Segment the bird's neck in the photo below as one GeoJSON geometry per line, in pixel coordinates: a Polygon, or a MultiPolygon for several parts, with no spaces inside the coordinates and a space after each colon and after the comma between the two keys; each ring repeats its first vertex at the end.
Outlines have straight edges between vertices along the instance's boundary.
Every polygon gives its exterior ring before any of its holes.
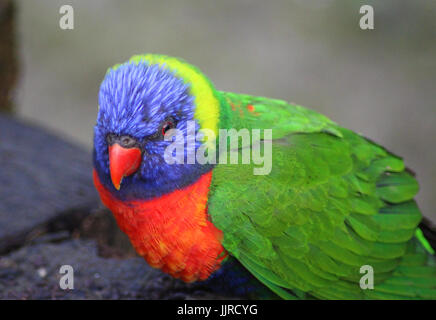
{"type": "Polygon", "coordinates": [[[221,243],[223,234],[208,220],[207,207],[208,194],[212,176],[212,172],[205,173],[194,183],[181,189],[177,189],[170,193],[150,200],[130,201],[122,201],[114,197],[101,183],[94,169],[94,182],[103,202],[113,213],[120,227],[129,237],[136,250],[150,265],[170,274],[175,277],[187,282],[206,279],[219,268],[227,254],[221,243]]]}

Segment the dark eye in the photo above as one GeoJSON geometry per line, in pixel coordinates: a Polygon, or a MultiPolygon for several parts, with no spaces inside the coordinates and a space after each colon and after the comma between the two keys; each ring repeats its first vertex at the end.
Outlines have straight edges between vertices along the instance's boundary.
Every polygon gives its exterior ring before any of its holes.
{"type": "Polygon", "coordinates": [[[149,140],[161,140],[169,130],[174,128],[176,127],[176,123],[173,118],[169,117],[168,117],[161,123],[159,129],[153,134],[149,136],[148,137],[149,140]]]}
{"type": "Polygon", "coordinates": [[[169,130],[174,128],[175,126],[173,121],[171,120],[167,120],[163,123],[162,127],[162,131],[161,131],[163,136],[165,136],[166,132],[169,130]]]}

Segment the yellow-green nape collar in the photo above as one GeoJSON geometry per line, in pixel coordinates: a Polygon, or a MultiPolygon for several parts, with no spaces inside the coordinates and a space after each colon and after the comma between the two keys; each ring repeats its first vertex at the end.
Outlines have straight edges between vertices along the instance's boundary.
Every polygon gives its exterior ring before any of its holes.
{"type": "Polygon", "coordinates": [[[219,109],[220,105],[216,92],[212,84],[202,73],[199,69],[180,59],[163,55],[149,54],[144,55],[136,55],[130,58],[129,62],[138,63],[142,61],[146,61],[151,65],[157,64],[167,68],[190,85],[190,93],[194,98],[195,112],[194,114],[195,118],[199,123],[201,129],[211,129],[217,137],[218,135],[219,109]]]}

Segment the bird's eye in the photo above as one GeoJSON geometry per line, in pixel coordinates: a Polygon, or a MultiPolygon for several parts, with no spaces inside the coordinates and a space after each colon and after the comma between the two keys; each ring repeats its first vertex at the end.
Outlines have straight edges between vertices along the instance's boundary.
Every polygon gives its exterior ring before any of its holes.
{"type": "Polygon", "coordinates": [[[171,129],[175,128],[176,126],[176,122],[171,117],[167,117],[160,125],[160,126],[157,131],[153,134],[147,137],[148,140],[152,140],[152,141],[156,140],[160,140],[164,138],[165,134],[171,129]]]}
{"type": "Polygon", "coordinates": [[[162,131],[161,131],[163,136],[165,136],[166,132],[175,127],[174,122],[171,120],[167,120],[163,123],[162,127],[162,131]]]}

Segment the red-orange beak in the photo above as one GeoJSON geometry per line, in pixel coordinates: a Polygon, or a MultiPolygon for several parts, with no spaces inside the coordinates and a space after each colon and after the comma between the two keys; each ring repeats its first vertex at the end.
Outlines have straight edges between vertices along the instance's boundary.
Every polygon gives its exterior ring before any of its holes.
{"type": "Polygon", "coordinates": [[[132,174],[137,171],[140,165],[141,161],[141,150],[138,148],[124,148],[116,143],[108,147],[109,155],[109,163],[111,179],[114,186],[119,191],[121,184],[123,178],[132,174]]]}

